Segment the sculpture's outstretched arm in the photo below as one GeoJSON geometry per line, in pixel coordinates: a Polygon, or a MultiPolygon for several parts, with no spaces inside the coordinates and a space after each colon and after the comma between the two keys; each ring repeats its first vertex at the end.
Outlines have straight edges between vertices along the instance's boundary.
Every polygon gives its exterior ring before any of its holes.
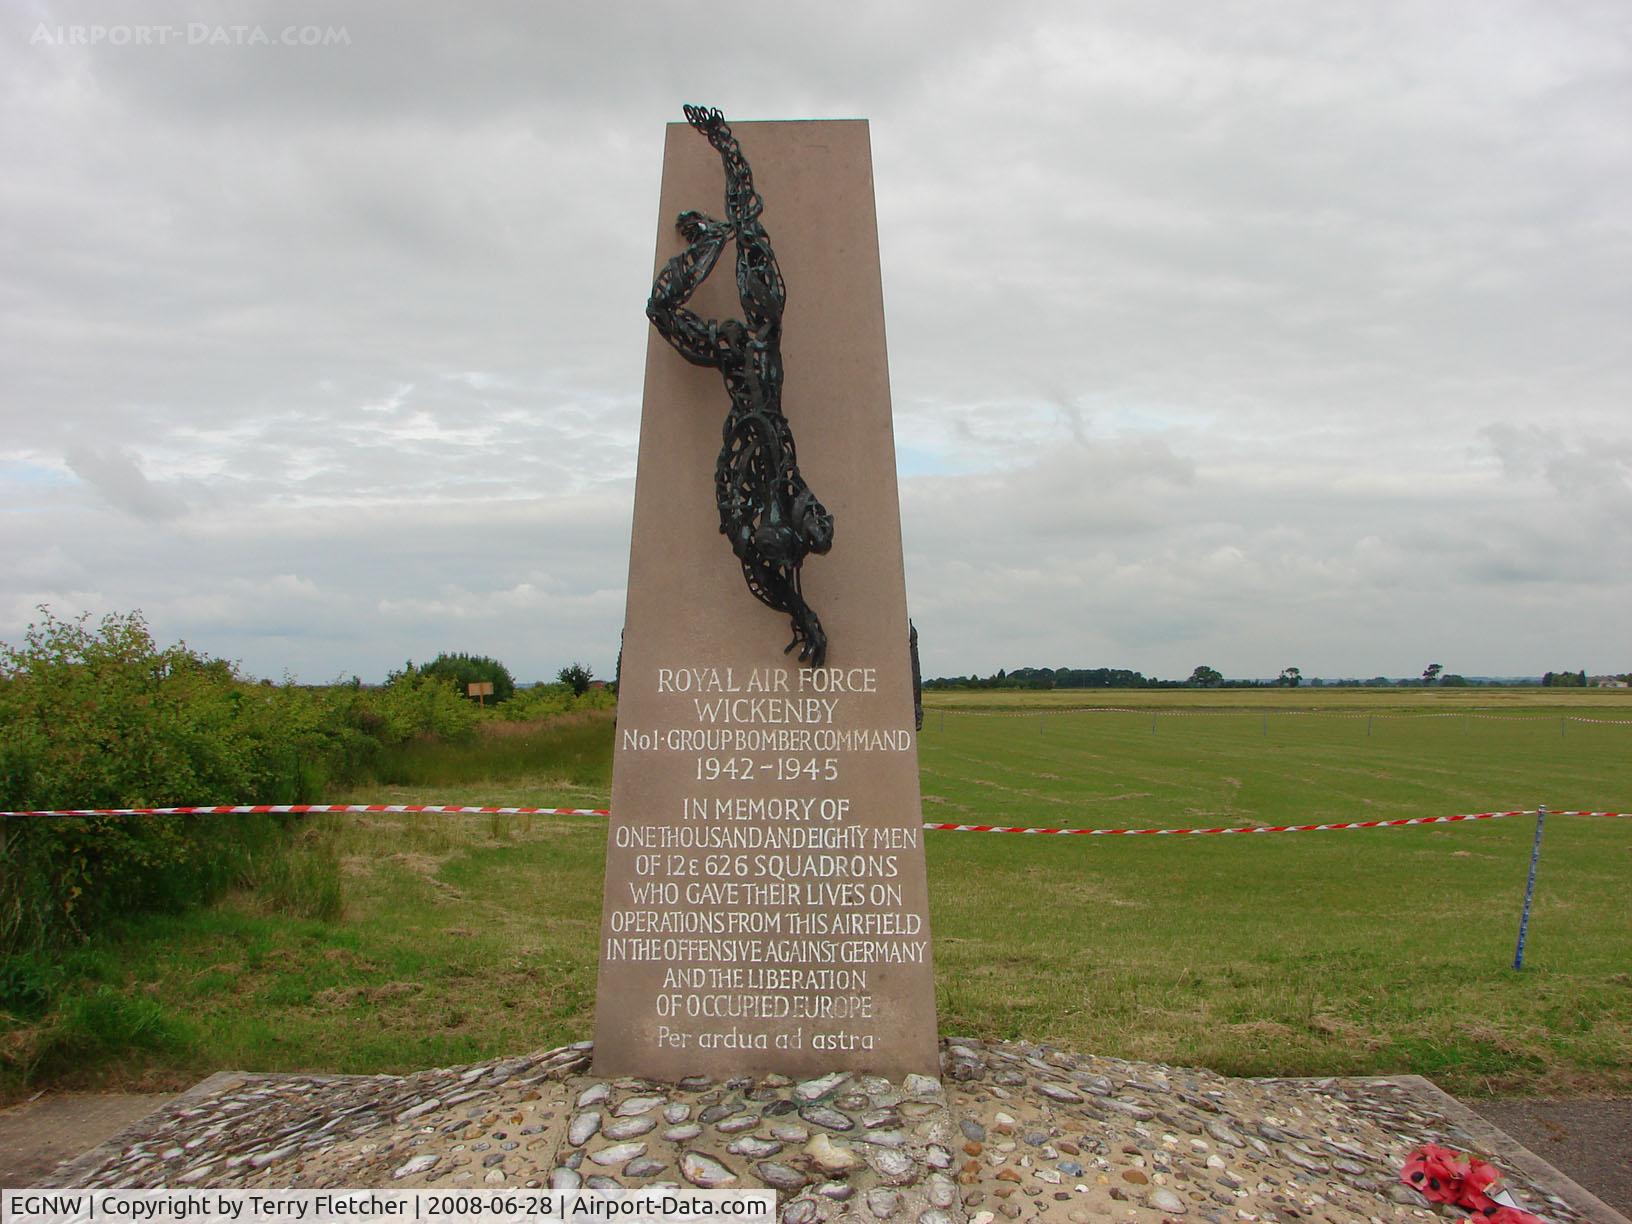
{"type": "Polygon", "coordinates": [[[739,229],[757,220],[763,209],[763,201],[755,190],[750,169],[732,132],[718,109],[687,105],[684,109],[688,123],[705,136],[709,142],[720,154],[725,168],[727,219],[733,227],[739,229]]]}
{"type": "Polygon", "coordinates": [[[667,262],[657,276],[645,311],[658,332],[687,360],[698,365],[716,367],[722,364],[730,348],[717,321],[704,319],[684,306],[715,267],[730,233],[729,226],[694,212],[685,212],[677,220],[677,227],[688,242],[687,247],[667,262]]]}
{"type": "Polygon", "coordinates": [[[688,122],[708,139],[721,156],[726,182],[726,216],[737,237],[737,281],[745,321],[751,330],[768,339],[768,332],[779,330],[786,297],[785,286],[767,234],[759,221],[764,203],[754,187],[752,172],[736,138],[718,110],[687,106],[685,111],[688,122]]]}

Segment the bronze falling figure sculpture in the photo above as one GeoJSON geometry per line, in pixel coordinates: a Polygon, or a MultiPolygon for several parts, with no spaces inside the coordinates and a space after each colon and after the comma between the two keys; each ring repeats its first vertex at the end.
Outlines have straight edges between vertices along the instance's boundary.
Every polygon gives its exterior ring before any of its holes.
{"type": "Polygon", "coordinates": [[[801,565],[808,554],[827,554],[833,541],[833,518],[804,482],[797,465],[793,435],[780,407],[783,376],[780,346],[786,289],[761,218],[764,203],[754,187],[749,166],[721,111],[686,105],[685,118],[720,153],[725,172],[725,221],[692,210],[682,213],[675,224],[688,246],[658,273],[646,311],[656,329],[689,363],[720,369],[730,403],[714,477],[721,530],[739,561],[750,592],[765,605],[789,615],[794,635],[785,652],[798,647],[800,661],[819,668],[826,662],[827,638],[817,617],[801,592],[801,565]],[[744,319],[706,320],[684,306],[713,270],[727,242],[735,239],[737,253],[736,282],[744,319]]]}

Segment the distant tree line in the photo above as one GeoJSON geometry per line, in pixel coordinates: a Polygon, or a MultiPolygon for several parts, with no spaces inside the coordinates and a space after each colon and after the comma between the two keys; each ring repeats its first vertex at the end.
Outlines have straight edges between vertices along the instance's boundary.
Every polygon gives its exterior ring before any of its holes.
{"type": "MultiPolygon", "coordinates": [[[[1539,685],[1551,687],[1586,687],[1589,681],[1584,670],[1546,673],[1542,678],[1470,678],[1446,671],[1437,662],[1425,668],[1420,677],[1392,678],[1385,677],[1329,679],[1305,677],[1299,667],[1286,667],[1273,679],[1234,679],[1225,677],[1219,670],[1207,665],[1197,666],[1185,680],[1161,680],[1126,668],[1032,668],[1003,669],[984,677],[977,674],[931,678],[922,681],[925,690],[1010,690],[1175,688],[1248,689],[1309,686],[1313,687],[1392,688],[1539,685]]],[[[1632,682],[1632,673],[1623,678],[1632,682]]]]}
{"type": "Polygon", "coordinates": [[[1036,668],[1026,667],[1009,671],[1001,669],[986,678],[976,675],[934,678],[923,680],[924,689],[972,690],[981,689],[1089,689],[1173,687],[1173,682],[1161,682],[1132,670],[1117,668],[1072,669],[1036,668]]]}
{"type": "MultiPolygon", "coordinates": [[[[1139,671],[1122,668],[1033,668],[1001,669],[988,676],[971,675],[925,679],[923,687],[929,690],[1013,690],[1090,689],[1263,688],[1295,686],[1303,682],[1300,670],[1294,666],[1284,669],[1279,677],[1273,680],[1227,679],[1216,669],[1202,664],[1185,680],[1164,680],[1146,676],[1139,671]]],[[[1364,682],[1388,684],[1386,680],[1364,682]]]]}

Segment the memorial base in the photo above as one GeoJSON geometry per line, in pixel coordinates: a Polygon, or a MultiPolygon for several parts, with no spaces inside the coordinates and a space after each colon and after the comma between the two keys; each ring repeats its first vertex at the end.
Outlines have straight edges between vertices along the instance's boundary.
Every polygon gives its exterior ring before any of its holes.
{"type": "Polygon", "coordinates": [[[1465,1149],[1472,1135],[1519,1201],[1556,1224],[1627,1224],[1612,1208],[1422,1079],[1235,1080],[1202,1070],[1098,1058],[1020,1042],[984,1043],[954,1040],[941,1043],[941,1081],[887,1082],[841,1073],[802,1082],[775,1075],[660,1084],[588,1076],[588,1045],[406,1076],[218,1075],[53,1174],[41,1184],[71,1188],[169,1186],[241,1188],[430,1187],[448,1190],[513,1190],[590,1181],[633,1187],[705,1185],[725,1172],[729,1188],[775,1188],[786,1224],[864,1220],[932,1224],[1019,1219],[1068,1224],[1111,1218],[1151,1224],[1227,1209],[1232,1218],[1421,1222],[1427,1207],[1397,1182],[1406,1155],[1419,1139],[1465,1149]]]}

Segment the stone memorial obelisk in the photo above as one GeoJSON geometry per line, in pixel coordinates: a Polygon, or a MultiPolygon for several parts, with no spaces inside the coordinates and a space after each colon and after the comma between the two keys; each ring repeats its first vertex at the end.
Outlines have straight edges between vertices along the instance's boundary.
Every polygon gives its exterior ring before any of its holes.
{"type": "MultiPolygon", "coordinates": [[[[744,461],[742,406],[763,392],[756,374],[726,390],[721,369],[693,363],[676,349],[764,336],[761,289],[742,290],[734,238],[684,302],[691,341],[650,330],[645,374],[600,947],[594,1073],[674,1080],[687,1076],[865,1070],[887,1075],[937,1074],[936,1025],[902,552],[869,135],[865,120],[731,124],[757,193],[747,206],[771,241],[786,289],[780,329],[780,411],[797,442],[796,497],[783,496],[810,549],[791,584],[807,622],[754,596],[748,549],[792,547],[762,523],[754,542],[728,539],[726,462],[744,461]]],[[[688,210],[726,219],[748,197],[727,198],[720,147],[698,121],[668,125],[659,209],[656,272],[707,239],[706,217],[682,233],[675,220],[688,210]]]]}

